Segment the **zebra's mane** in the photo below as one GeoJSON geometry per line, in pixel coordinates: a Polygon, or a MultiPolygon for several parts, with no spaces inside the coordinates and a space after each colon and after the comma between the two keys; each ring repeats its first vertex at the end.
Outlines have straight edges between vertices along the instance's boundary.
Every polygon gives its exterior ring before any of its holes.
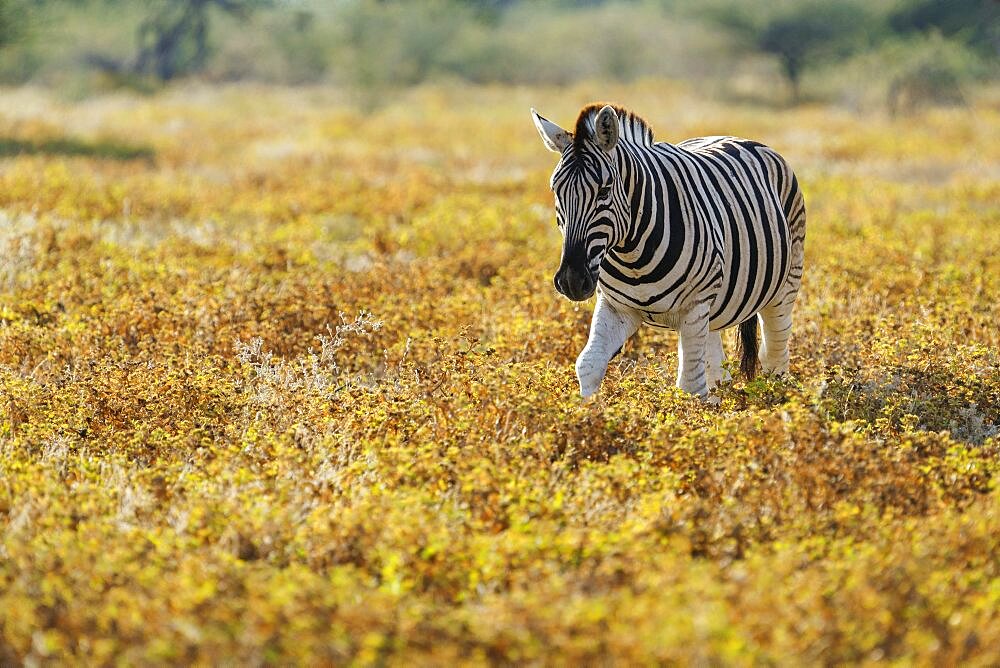
{"type": "MultiPolygon", "coordinates": [[[[615,104],[609,105],[615,110],[619,120],[621,139],[635,143],[648,144],[653,144],[653,131],[646,121],[634,113],[615,104]]],[[[583,107],[580,111],[576,121],[574,135],[573,152],[575,156],[579,156],[585,149],[585,142],[594,138],[596,116],[601,109],[609,104],[604,102],[594,102],[583,107]]]]}

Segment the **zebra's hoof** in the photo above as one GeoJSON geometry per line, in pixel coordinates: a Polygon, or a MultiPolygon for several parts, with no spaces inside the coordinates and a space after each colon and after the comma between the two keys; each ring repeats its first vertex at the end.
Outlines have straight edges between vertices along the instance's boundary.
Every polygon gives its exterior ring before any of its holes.
{"type": "Polygon", "coordinates": [[[586,398],[590,397],[597,393],[604,378],[604,374],[582,374],[578,373],[578,378],[581,397],[586,398]]]}
{"type": "Polygon", "coordinates": [[[586,383],[582,380],[580,380],[580,393],[582,398],[586,399],[596,394],[600,387],[600,380],[594,383],[586,383]]]}
{"type": "Polygon", "coordinates": [[[576,363],[576,372],[580,388],[581,397],[586,398],[592,396],[598,391],[606,373],[606,367],[601,367],[588,360],[582,359],[583,355],[576,363]]]}

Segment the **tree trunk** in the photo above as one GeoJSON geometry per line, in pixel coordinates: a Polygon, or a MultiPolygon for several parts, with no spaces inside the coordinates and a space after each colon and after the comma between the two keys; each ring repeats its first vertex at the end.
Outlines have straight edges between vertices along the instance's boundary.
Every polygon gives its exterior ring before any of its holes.
{"type": "Polygon", "coordinates": [[[800,86],[801,80],[801,65],[796,58],[785,58],[783,61],[783,67],[790,86],[791,94],[791,101],[792,105],[798,105],[801,100],[801,90],[800,86]]]}

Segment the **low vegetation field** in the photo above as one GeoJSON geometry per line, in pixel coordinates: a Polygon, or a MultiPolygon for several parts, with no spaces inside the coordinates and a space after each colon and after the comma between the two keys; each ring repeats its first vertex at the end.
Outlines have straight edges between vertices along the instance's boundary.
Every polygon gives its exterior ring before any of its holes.
{"type": "Polygon", "coordinates": [[[373,109],[330,88],[176,87],[146,98],[114,93],[69,105],[38,89],[5,90],[0,98],[0,662],[450,665],[454,663],[788,664],[874,663],[996,665],[1000,660],[1000,115],[996,101],[890,119],[812,105],[787,110],[706,103],[678,84],[642,83],[545,89],[437,84],[395,94],[373,109]],[[529,106],[568,126],[582,102],[612,99],[646,116],[661,140],[734,133],[770,143],[798,170],[809,208],[806,273],[796,312],[790,379],[738,380],[722,389],[720,406],[705,405],[674,390],[676,336],[644,328],[615,361],[596,401],[580,400],[572,364],[586,337],[592,305],[566,302],[551,287],[560,249],[547,179],[556,157],[544,150],[527,114],[529,106]]]}

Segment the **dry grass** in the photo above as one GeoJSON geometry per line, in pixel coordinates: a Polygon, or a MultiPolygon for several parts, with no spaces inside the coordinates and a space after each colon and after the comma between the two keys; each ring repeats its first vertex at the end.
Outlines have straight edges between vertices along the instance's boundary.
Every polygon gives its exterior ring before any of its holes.
{"type": "Polygon", "coordinates": [[[366,115],[333,90],[183,89],[147,99],[107,97],[68,107],[34,90],[3,91],[0,132],[15,144],[56,147],[65,136],[84,145],[152,149],[153,160],[123,154],[36,152],[0,162],[0,661],[238,663],[660,662],[821,664],[885,661],[981,665],[1000,663],[1000,439],[1000,303],[1000,112],[986,106],[891,121],[817,108],[778,112],[712,106],[671,85],[563,89],[433,88],[415,90],[366,115]],[[671,335],[644,330],[616,361],[596,403],[577,399],[572,362],[585,340],[590,308],[559,299],[550,284],[559,249],[546,179],[553,163],[528,120],[529,105],[565,123],[590,98],[615,99],[648,117],[662,139],[731,132],[764,140],[786,155],[798,169],[810,207],[807,274],[798,310],[791,379],[732,384],[716,409],[673,390],[674,341],[671,335]]]}

